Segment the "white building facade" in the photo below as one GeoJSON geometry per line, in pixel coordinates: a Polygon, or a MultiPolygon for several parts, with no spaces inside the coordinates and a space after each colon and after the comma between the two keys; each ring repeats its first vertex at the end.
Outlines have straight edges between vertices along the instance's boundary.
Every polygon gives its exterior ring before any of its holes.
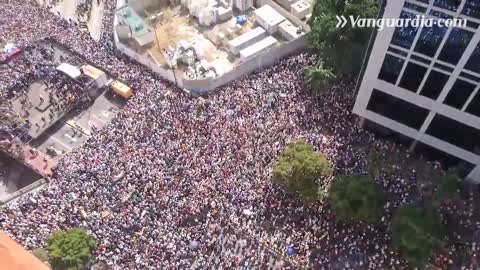
{"type": "Polygon", "coordinates": [[[397,134],[410,144],[412,150],[426,150],[450,161],[452,166],[461,166],[464,170],[464,176],[480,184],[480,0],[386,0],[383,18],[411,18],[420,15],[437,20],[441,18],[448,19],[462,18],[467,20],[466,26],[442,27],[437,26],[427,27],[405,27],[401,28],[387,27],[376,34],[359,89],[353,112],[361,117],[363,124],[371,124],[386,128],[387,132],[397,134]]]}

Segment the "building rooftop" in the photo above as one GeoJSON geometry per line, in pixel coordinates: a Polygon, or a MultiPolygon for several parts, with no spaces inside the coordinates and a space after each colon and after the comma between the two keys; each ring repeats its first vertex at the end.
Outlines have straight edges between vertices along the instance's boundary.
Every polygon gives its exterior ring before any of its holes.
{"type": "Polygon", "coordinates": [[[148,27],[142,18],[129,6],[125,6],[117,10],[117,16],[122,17],[124,22],[129,26],[130,26],[132,32],[136,37],[140,37],[145,35],[149,32],[148,27]]]}
{"type": "Polygon", "coordinates": [[[275,25],[280,23],[285,20],[285,17],[277,11],[274,8],[267,4],[259,8],[254,11],[254,14],[266,22],[270,25],[275,25]]]}

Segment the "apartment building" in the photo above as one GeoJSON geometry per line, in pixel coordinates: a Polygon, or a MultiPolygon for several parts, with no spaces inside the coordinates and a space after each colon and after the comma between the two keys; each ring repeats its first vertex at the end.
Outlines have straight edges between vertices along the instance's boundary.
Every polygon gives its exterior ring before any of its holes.
{"type": "Polygon", "coordinates": [[[437,21],[443,19],[467,19],[466,24],[447,27],[436,24],[430,27],[424,26],[387,27],[377,33],[371,45],[371,52],[367,60],[353,112],[362,117],[362,124],[379,127],[388,133],[400,137],[409,144],[412,150],[433,153],[435,158],[449,161],[452,166],[461,166],[467,178],[480,183],[480,0],[385,0],[383,18],[414,18],[419,14],[437,21]]]}

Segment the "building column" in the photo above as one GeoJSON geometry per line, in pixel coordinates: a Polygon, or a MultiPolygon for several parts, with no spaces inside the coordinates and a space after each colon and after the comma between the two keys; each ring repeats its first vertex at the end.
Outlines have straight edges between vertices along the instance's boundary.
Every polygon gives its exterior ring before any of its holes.
{"type": "Polygon", "coordinates": [[[414,140],[411,144],[408,149],[408,152],[414,152],[415,149],[418,142],[417,140],[414,140]]]}
{"type": "Polygon", "coordinates": [[[359,123],[359,127],[361,128],[365,128],[364,127],[366,120],[364,117],[360,117],[359,123]]]}

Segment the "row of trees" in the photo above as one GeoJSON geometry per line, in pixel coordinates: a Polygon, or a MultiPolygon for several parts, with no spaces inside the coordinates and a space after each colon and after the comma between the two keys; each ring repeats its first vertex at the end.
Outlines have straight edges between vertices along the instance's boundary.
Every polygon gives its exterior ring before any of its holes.
{"type": "MultiPolygon", "coordinates": [[[[458,178],[452,175],[448,175],[439,180],[439,187],[433,198],[433,202],[424,207],[409,205],[402,206],[398,208],[391,222],[390,231],[393,246],[404,258],[417,267],[423,267],[433,253],[439,250],[443,246],[445,235],[445,230],[441,222],[437,209],[443,201],[458,198],[458,178]]],[[[333,182],[328,192],[327,200],[335,211],[337,221],[346,222],[354,222],[375,223],[382,215],[387,196],[382,189],[375,181],[375,177],[379,175],[381,170],[380,165],[384,164],[381,157],[378,153],[372,153],[370,157],[372,159],[370,173],[366,175],[359,175],[339,176],[333,182]]],[[[326,157],[322,154],[314,151],[313,147],[304,141],[297,141],[288,146],[273,169],[273,181],[283,187],[287,192],[304,200],[308,203],[312,203],[320,196],[318,179],[331,175],[332,169],[326,157]]]]}
{"type": "Polygon", "coordinates": [[[368,28],[353,28],[350,24],[346,24],[345,27],[336,27],[337,21],[336,16],[342,15],[363,18],[376,18],[379,8],[377,0],[316,0],[310,23],[312,29],[309,35],[309,48],[318,55],[321,60],[318,66],[306,70],[306,76],[307,80],[311,85],[312,90],[319,92],[335,78],[355,76],[361,68],[364,56],[372,30],[368,28]]]}

